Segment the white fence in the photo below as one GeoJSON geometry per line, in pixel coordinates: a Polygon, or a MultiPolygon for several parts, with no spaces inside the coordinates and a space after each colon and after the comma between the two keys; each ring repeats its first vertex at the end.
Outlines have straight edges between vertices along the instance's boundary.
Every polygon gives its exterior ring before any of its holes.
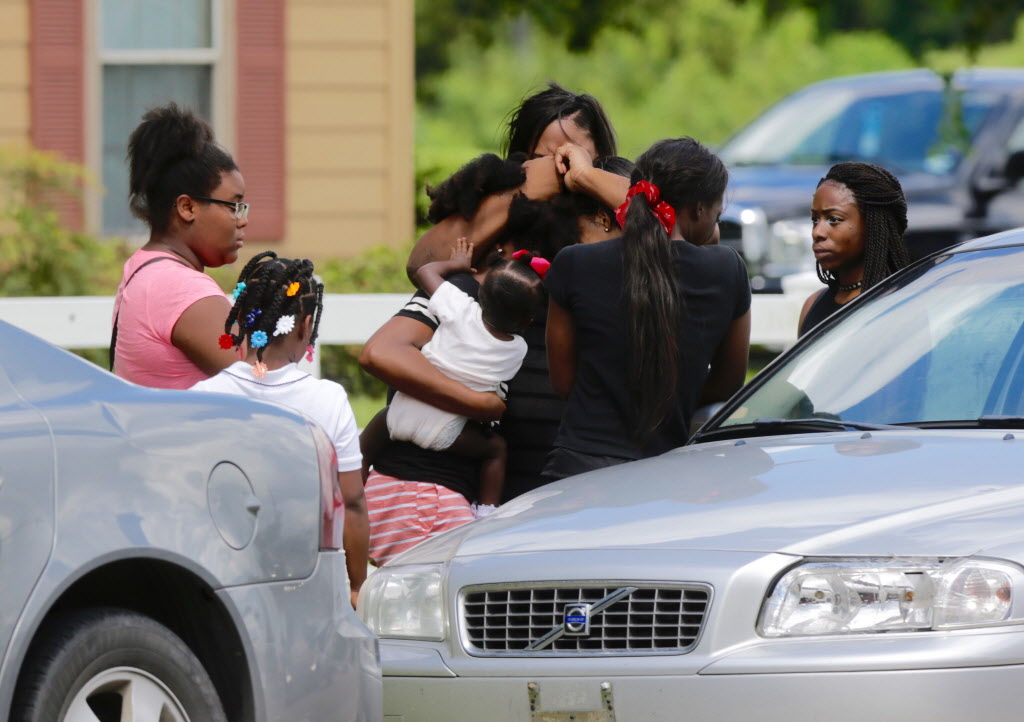
{"type": "MultiPolygon", "coordinates": [[[[106,348],[109,344],[113,297],[33,297],[0,299],[0,319],[25,329],[59,346],[66,348],[106,348]]],[[[409,299],[409,294],[326,294],[324,298],[324,311],[319,330],[319,345],[362,344],[409,299]]],[[[778,350],[786,348],[795,342],[798,317],[801,306],[808,292],[794,290],[780,295],[757,294],[753,297],[751,343],[778,350]]],[[[318,371],[319,363],[314,361],[314,371],[318,371]]]]}

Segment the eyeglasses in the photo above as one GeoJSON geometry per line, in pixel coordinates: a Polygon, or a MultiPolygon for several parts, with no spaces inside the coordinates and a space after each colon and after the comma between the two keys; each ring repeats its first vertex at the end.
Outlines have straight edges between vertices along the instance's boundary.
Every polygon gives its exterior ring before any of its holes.
{"type": "Polygon", "coordinates": [[[250,206],[249,203],[230,201],[206,197],[196,196],[189,196],[194,199],[204,201],[225,205],[233,208],[234,219],[239,220],[247,218],[250,206]]]}

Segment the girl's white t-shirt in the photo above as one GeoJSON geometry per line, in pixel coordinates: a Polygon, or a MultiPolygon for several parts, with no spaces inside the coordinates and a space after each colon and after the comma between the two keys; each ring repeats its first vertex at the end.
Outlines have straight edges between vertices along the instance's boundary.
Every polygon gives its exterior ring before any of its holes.
{"type": "Polygon", "coordinates": [[[477,391],[496,391],[499,384],[512,378],[518,371],[527,352],[527,344],[521,336],[515,335],[512,340],[504,341],[493,336],[484,325],[480,304],[450,282],[444,282],[430,298],[427,308],[438,320],[439,324],[430,341],[422,347],[422,352],[434,366],[450,377],[477,391]]]}
{"type": "Polygon", "coordinates": [[[338,383],[324,379],[318,379],[300,370],[295,363],[268,372],[262,380],[253,375],[251,365],[240,360],[210,378],[192,385],[192,390],[227,393],[280,404],[303,413],[322,427],[334,444],[337,454],[339,471],[361,470],[362,462],[357,425],[344,388],[338,383]]]}

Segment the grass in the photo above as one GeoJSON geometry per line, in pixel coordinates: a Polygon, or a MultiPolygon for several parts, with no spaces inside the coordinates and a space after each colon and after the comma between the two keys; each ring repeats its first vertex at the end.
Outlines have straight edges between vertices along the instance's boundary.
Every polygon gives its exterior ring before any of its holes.
{"type": "Polygon", "coordinates": [[[372,419],[386,404],[385,396],[363,396],[350,396],[349,401],[356,419],[357,425],[360,429],[364,428],[372,419]]]}

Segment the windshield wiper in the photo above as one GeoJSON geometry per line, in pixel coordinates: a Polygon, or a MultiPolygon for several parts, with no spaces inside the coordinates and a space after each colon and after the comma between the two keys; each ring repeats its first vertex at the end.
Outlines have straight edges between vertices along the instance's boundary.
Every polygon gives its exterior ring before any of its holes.
{"type": "Polygon", "coordinates": [[[700,431],[691,439],[690,444],[709,440],[738,438],[753,436],[766,436],[784,433],[801,432],[810,433],[824,431],[856,431],[917,430],[916,426],[850,421],[817,417],[792,419],[760,418],[750,423],[725,426],[700,431]]]}
{"type": "Polygon", "coordinates": [[[817,417],[790,419],[761,418],[753,420],[752,425],[756,430],[773,431],[785,431],[808,426],[847,431],[896,430],[911,429],[915,427],[896,425],[850,421],[817,417]]]}
{"type": "Polygon", "coordinates": [[[977,418],[976,422],[979,428],[994,428],[998,429],[1015,428],[1024,428],[1024,416],[1006,415],[983,415],[977,418]]]}
{"type": "Polygon", "coordinates": [[[1003,429],[1024,429],[1024,416],[1014,415],[982,415],[975,419],[927,421],[918,422],[922,428],[949,429],[969,429],[980,428],[1003,429]]]}

